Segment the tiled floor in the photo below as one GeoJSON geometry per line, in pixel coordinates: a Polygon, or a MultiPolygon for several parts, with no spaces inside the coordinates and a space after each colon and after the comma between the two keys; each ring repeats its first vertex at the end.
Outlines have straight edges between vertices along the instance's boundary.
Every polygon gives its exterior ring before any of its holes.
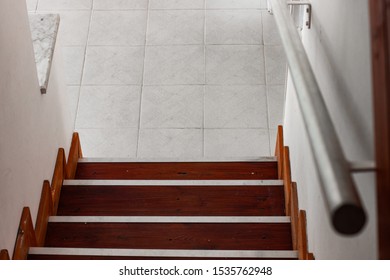
{"type": "Polygon", "coordinates": [[[68,92],[77,108],[76,129],[80,134],[84,155],[88,157],[134,157],[145,158],[162,157],[193,158],[248,157],[272,155],[275,142],[275,129],[282,121],[283,115],[285,72],[286,68],[284,55],[273,17],[266,12],[266,0],[27,0],[29,12],[58,12],[61,17],[60,32],[68,92]]]}

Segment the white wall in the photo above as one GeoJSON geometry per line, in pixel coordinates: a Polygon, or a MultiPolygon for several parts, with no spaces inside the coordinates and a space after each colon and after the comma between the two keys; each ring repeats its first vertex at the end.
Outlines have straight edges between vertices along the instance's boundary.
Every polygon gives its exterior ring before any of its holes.
{"type": "MultiPolygon", "coordinates": [[[[374,160],[373,131],[370,46],[368,8],[368,0],[328,0],[326,1],[312,1],[313,13],[312,29],[303,31],[302,39],[337,131],[347,158],[351,160],[374,160]]],[[[292,170],[292,178],[298,182],[300,207],[307,210],[308,218],[308,225],[309,247],[317,259],[373,259],[377,258],[375,183],[374,174],[361,174],[354,177],[369,216],[369,222],[363,232],[354,237],[344,237],[335,233],[331,227],[326,212],[314,166],[312,157],[292,83],[288,80],[284,125],[286,145],[290,146],[292,170]]]]}
{"type": "Polygon", "coordinates": [[[71,117],[67,103],[66,89],[63,83],[61,61],[59,52],[60,48],[57,45],[51,72],[47,94],[42,96],[39,89],[25,0],[1,0],[0,5],[0,214],[0,249],[8,249],[12,255],[21,212],[24,206],[29,206],[31,210],[34,224],[36,218],[43,180],[47,179],[51,180],[58,147],[64,147],[67,153],[70,144],[74,121],[71,117]]]}

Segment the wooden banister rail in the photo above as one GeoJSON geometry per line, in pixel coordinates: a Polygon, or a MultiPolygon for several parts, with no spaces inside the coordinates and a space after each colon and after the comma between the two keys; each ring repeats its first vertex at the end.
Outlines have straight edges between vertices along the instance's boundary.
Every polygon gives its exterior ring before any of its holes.
{"type": "Polygon", "coordinates": [[[291,228],[293,249],[298,251],[300,260],[314,260],[314,255],[308,252],[307,237],[306,212],[303,210],[299,210],[297,184],[291,180],[291,173],[289,153],[289,147],[284,146],[283,131],[283,127],[278,125],[278,130],[275,153],[278,160],[278,173],[282,176],[278,178],[284,181],[285,199],[285,203],[286,215],[291,217],[291,228]]]}

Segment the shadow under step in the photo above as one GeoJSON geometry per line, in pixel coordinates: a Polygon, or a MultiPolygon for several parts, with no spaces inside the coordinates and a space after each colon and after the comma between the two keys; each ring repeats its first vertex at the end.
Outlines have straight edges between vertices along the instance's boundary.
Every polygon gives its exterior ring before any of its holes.
{"type": "Polygon", "coordinates": [[[154,161],[144,162],[115,159],[80,159],[77,166],[75,179],[124,179],[145,180],[149,179],[160,180],[201,180],[220,179],[227,180],[231,179],[236,180],[249,180],[278,179],[277,168],[277,162],[275,158],[271,157],[265,157],[255,161],[214,161],[202,162],[198,161],[186,162],[158,162],[154,161]]]}
{"type": "Polygon", "coordinates": [[[121,249],[83,248],[58,248],[32,247],[29,251],[28,259],[33,260],[126,260],[149,259],[205,259],[279,259],[298,259],[298,252],[290,250],[280,250],[276,251],[272,250],[170,250],[140,249],[121,249]]]}
{"type": "Polygon", "coordinates": [[[165,217],[160,221],[161,217],[155,217],[155,221],[149,217],[54,217],[49,219],[45,244],[46,247],[107,248],[148,249],[168,249],[233,250],[292,250],[290,221],[289,217],[178,217],[165,217]]]}
{"type": "Polygon", "coordinates": [[[196,180],[189,181],[173,180],[65,180],[62,189],[57,215],[71,216],[131,216],[135,215],[146,216],[170,216],[175,215],[189,216],[193,215],[206,216],[285,216],[285,210],[283,181],[277,180],[196,180]]]}

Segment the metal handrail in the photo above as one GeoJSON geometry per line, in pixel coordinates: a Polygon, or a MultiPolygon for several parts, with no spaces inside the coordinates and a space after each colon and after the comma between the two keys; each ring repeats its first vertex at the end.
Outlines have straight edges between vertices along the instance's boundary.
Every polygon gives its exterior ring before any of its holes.
{"type": "Polygon", "coordinates": [[[287,6],[286,0],[270,0],[272,11],[274,15],[286,55],[290,73],[295,86],[297,97],[309,140],[320,182],[322,192],[325,199],[330,218],[336,231],[343,234],[354,234],[359,232],[365,224],[366,220],[366,216],[360,201],[350,170],[349,163],[345,157],[339,140],[311,66],[303,45],[287,6]]]}

